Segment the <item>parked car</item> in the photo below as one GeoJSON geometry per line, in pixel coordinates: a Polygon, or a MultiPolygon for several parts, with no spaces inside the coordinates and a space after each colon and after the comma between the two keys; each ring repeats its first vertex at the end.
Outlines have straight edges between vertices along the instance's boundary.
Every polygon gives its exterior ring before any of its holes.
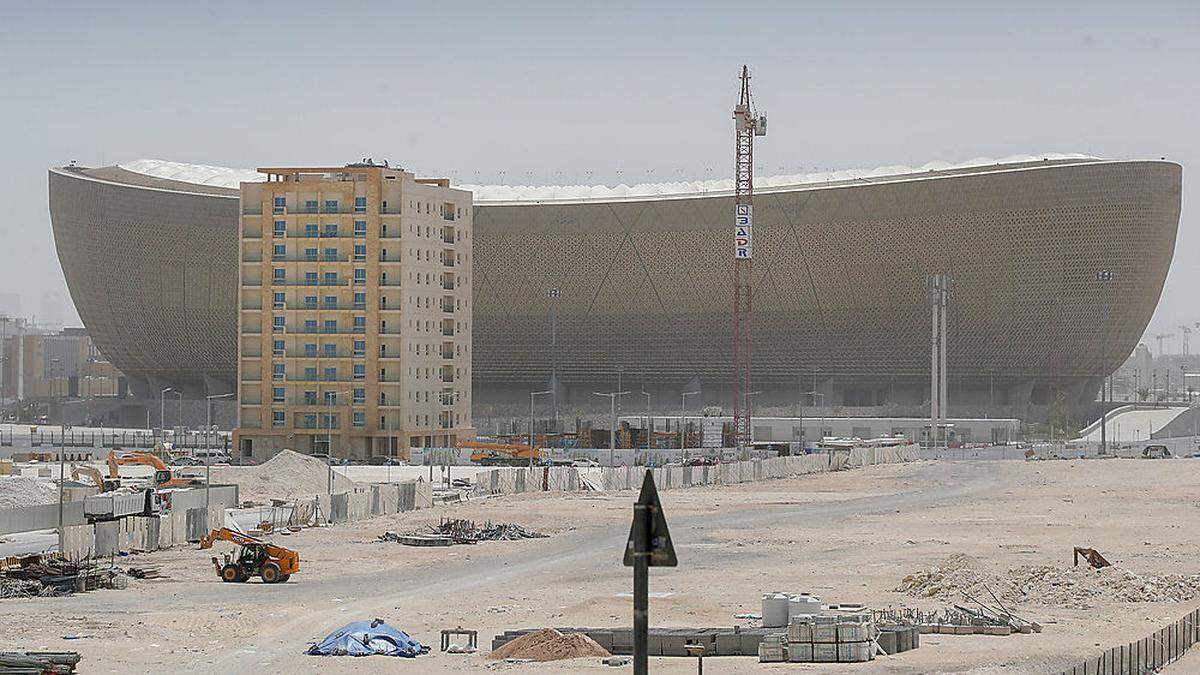
{"type": "Polygon", "coordinates": [[[408,464],[405,461],[399,458],[382,456],[374,456],[369,459],[368,464],[376,466],[404,466],[408,464]]]}
{"type": "Polygon", "coordinates": [[[578,458],[571,461],[571,466],[579,468],[593,468],[601,466],[599,462],[590,458],[578,458]]]}

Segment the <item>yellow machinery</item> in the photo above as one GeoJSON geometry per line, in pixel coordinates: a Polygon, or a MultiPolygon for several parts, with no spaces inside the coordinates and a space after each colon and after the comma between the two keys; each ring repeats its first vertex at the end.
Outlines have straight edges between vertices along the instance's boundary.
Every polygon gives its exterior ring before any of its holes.
{"type": "Polygon", "coordinates": [[[477,441],[467,441],[460,444],[459,448],[467,448],[472,450],[471,461],[484,466],[526,466],[530,464],[531,452],[534,464],[540,464],[540,449],[531,449],[528,445],[477,441]]]}
{"type": "Polygon", "coordinates": [[[296,551],[272,544],[243,533],[234,531],[227,528],[213,530],[200,540],[200,549],[210,549],[216,540],[226,540],[238,546],[238,550],[233,555],[224,553],[223,560],[213,555],[212,560],[216,572],[223,582],[244,582],[254,576],[259,576],[264,583],[282,583],[287,581],[291,575],[299,571],[299,556],[296,551]]]}
{"type": "Polygon", "coordinates": [[[188,487],[203,485],[202,481],[184,478],[176,478],[170,469],[158,456],[147,452],[131,451],[127,452],[115,449],[109,453],[107,462],[109,467],[110,478],[115,479],[119,478],[118,466],[134,465],[151,466],[154,470],[153,484],[156,489],[165,488],[188,487]]]}

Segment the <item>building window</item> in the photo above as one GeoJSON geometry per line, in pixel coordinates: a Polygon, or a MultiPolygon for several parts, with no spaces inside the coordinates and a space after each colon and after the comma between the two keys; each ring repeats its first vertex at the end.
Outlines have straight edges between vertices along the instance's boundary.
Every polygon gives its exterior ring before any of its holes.
{"type": "Polygon", "coordinates": [[[282,238],[286,237],[286,221],[280,220],[274,220],[274,236],[278,238],[282,238]]]}
{"type": "Polygon", "coordinates": [[[338,285],[338,277],[337,272],[333,271],[324,272],[323,279],[323,283],[326,285],[334,286],[338,285]]]}
{"type": "Polygon", "coordinates": [[[318,249],[315,247],[309,247],[304,249],[304,260],[307,262],[313,262],[317,261],[317,253],[318,249]]]}
{"type": "Polygon", "coordinates": [[[285,307],[286,297],[285,293],[281,292],[273,292],[273,309],[282,309],[285,307]]]}
{"type": "Polygon", "coordinates": [[[316,213],[318,204],[317,200],[305,200],[305,213],[316,213]]]}
{"type": "Polygon", "coordinates": [[[356,268],[353,272],[354,285],[365,285],[366,281],[366,269],[356,268]]]}
{"type": "Polygon", "coordinates": [[[353,402],[356,404],[361,404],[365,402],[365,389],[357,388],[353,390],[353,402]]]}
{"type": "Polygon", "coordinates": [[[285,389],[282,387],[273,387],[272,400],[273,403],[283,403],[285,400],[285,389]]]}
{"type": "MultiPolygon", "coordinates": [[[[304,353],[305,357],[311,358],[315,358],[317,355],[317,345],[314,343],[307,343],[304,347],[304,353]]],[[[313,323],[314,333],[315,331],[315,320],[313,323]]]]}
{"type": "Polygon", "coordinates": [[[323,379],[327,381],[337,381],[337,367],[325,367],[323,373],[323,379]]]}
{"type": "Polygon", "coordinates": [[[285,317],[281,316],[273,316],[273,333],[283,333],[285,329],[285,317]]]}
{"type": "Polygon", "coordinates": [[[317,369],[314,367],[305,367],[304,372],[304,379],[310,381],[315,381],[317,378],[317,369]]]}
{"type": "Polygon", "coordinates": [[[304,333],[315,333],[317,330],[317,321],[314,319],[304,319],[304,333]]]}
{"type": "Polygon", "coordinates": [[[273,356],[284,356],[285,352],[285,344],[284,340],[274,340],[272,352],[273,356]]]}
{"type": "Polygon", "coordinates": [[[365,426],[365,413],[362,411],[353,411],[353,426],[357,427],[361,427],[365,426]]]}
{"type": "Polygon", "coordinates": [[[275,427],[281,427],[285,425],[285,415],[284,411],[272,411],[272,425],[275,427]]]}
{"type": "Polygon", "coordinates": [[[357,380],[365,379],[365,364],[354,364],[353,369],[353,378],[357,380]]]}
{"type": "Polygon", "coordinates": [[[273,364],[273,379],[279,380],[284,379],[285,373],[285,367],[283,363],[273,364]]]}
{"type": "Polygon", "coordinates": [[[305,236],[309,238],[315,238],[319,236],[319,229],[317,223],[309,223],[305,225],[305,236]]]}
{"type": "Polygon", "coordinates": [[[318,282],[318,273],[314,271],[310,272],[305,272],[305,285],[311,285],[315,286],[318,282]]]}
{"type": "Polygon", "coordinates": [[[273,281],[276,283],[283,283],[286,279],[286,270],[283,268],[273,268],[273,281]]]}
{"type": "Polygon", "coordinates": [[[353,225],[353,232],[355,237],[366,237],[366,221],[356,220],[353,225]]]}
{"type": "Polygon", "coordinates": [[[308,309],[313,310],[317,309],[317,296],[305,296],[305,308],[308,309]]]}
{"type": "Polygon", "coordinates": [[[286,196],[275,196],[273,202],[273,212],[276,214],[281,214],[285,212],[286,206],[286,196]]]}
{"type": "Polygon", "coordinates": [[[317,425],[317,416],[314,414],[307,414],[303,416],[303,427],[309,429],[315,429],[317,425]]]}
{"type": "Polygon", "coordinates": [[[353,329],[355,333],[365,333],[366,317],[362,316],[355,316],[353,319],[353,329]]]}
{"type": "Polygon", "coordinates": [[[323,321],[323,328],[322,332],[327,333],[337,333],[338,330],[337,321],[336,319],[327,319],[323,321]]]}
{"type": "Polygon", "coordinates": [[[326,213],[337,213],[338,211],[339,204],[337,200],[326,200],[324,203],[324,209],[326,213]]]}
{"type": "Polygon", "coordinates": [[[337,356],[337,347],[335,343],[327,343],[323,345],[324,353],[325,358],[333,358],[337,356]]]}
{"type": "Polygon", "coordinates": [[[339,427],[338,415],[330,415],[324,414],[320,416],[322,428],[328,428],[330,429],[339,427]]]}
{"type": "Polygon", "coordinates": [[[286,245],[280,244],[274,244],[273,249],[272,260],[283,260],[286,256],[286,245]]]}
{"type": "Polygon", "coordinates": [[[353,340],[353,356],[358,357],[365,356],[365,340],[353,340]]]}
{"type": "Polygon", "coordinates": [[[317,405],[318,401],[317,392],[315,391],[304,391],[304,405],[317,405]]]}
{"type": "Polygon", "coordinates": [[[355,292],[353,296],[353,303],[355,309],[365,309],[366,305],[366,294],[362,292],[355,292]]]}
{"type": "Polygon", "coordinates": [[[353,250],[354,252],[353,257],[354,261],[365,261],[366,257],[366,246],[363,244],[355,244],[353,250]]]}
{"type": "Polygon", "coordinates": [[[337,262],[338,257],[338,248],[326,247],[323,252],[323,257],[325,261],[337,262]]]}
{"type": "Polygon", "coordinates": [[[337,296],[328,296],[328,295],[324,297],[324,309],[337,309],[337,296]]]}
{"type": "Polygon", "coordinates": [[[332,391],[328,391],[324,393],[324,401],[326,405],[336,405],[337,401],[337,393],[332,391]]]}
{"type": "Polygon", "coordinates": [[[354,209],[355,213],[365,213],[367,206],[367,201],[365,196],[356,196],[354,203],[354,209]]]}

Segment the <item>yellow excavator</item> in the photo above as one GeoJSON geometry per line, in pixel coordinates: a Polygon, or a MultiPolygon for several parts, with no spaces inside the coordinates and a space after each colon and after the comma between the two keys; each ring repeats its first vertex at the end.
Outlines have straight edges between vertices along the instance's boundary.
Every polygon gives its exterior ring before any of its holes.
{"type": "Polygon", "coordinates": [[[470,461],[483,466],[526,466],[530,464],[531,455],[535,465],[541,463],[541,451],[537,448],[531,449],[528,445],[511,443],[503,443],[483,441],[466,441],[459,443],[458,447],[472,450],[470,461]]]}
{"type": "Polygon", "coordinates": [[[100,492],[107,492],[119,487],[119,480],[104,477],[100,470],[92,466],[86,464],[80,465],[72,464],[71,469],[72,480],[79,482],[83,482],[80,477],[86,477],[97,487],[100,492]]]}
{"type": "Polygon", "coordinates": [[[260,577],[264,583],[285,583],[293,573],[299,572],[299,556],[297,552],[280,546],[274,545],[249,535],[226,528],[213,530],[200,540],[200,549],[210,549],[216,540],[226,540],[238,546],[234,555],[224,554],[223,560],[213,555],[212,562],[217,574],[224,583],[241,583],[254,576],[260,577]]]}
{"type": "Polygon", "coordinates": [[[154,469],[153,486],[157,489],[166,488],[189,487],[203,485],[202,481],[196,479],[175,477],[170,468],[157,456],[151,453],[136,451],[122,451],[119,447],[109,452],[107,462],[109,467],[110,479],[120,479],[118,467],[130,465],[150,466],[154,469]]]}

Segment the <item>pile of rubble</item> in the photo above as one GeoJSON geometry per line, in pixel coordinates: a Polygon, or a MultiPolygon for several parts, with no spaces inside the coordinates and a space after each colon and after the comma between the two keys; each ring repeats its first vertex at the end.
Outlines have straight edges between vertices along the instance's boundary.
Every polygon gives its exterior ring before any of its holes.
{"type": "Polygon", "coordinates": [[[0,598],[52,597],[104,588],[125,588],[126,578],[117,568],[106,566],[102,567],[90,562],[75,562],[53,556],[31,555],[20,557],[11,557],[0,560],[0,598]]]}
{"type": "Polygon", "coordinates": [[[546,628],[519,637],[492,651],[488,658],[495,660],[527,660],[541,662],[590,657],[611,657],[611,653],[584,633],[573,632],[565,634],[553,628],[546,628]]]}
{"type": "Polygon", "coordinates": [[[531,530],[516,524],[486,522],[481,525],[473,521],[458,519],[442,519],[438,525],[433,525],[409,534],[402,534],[389,531],[378,536],[379,541],[421,546],[463,544],[472,544],[483,541],[509,541],[548,537],[548,535],[531,530]]]}
{"type": "Polygon", "coordinates": [[[963,596],[987,597],[991,593],[1005,603],[1032,603],[1076,609],[1090,609],[1096,601],[1129,602],[1184,602],[1200,596],[1200,575],[1143,575],[1116,567],[1092,568],[1088,566],[1061,568],[1050,566],[1020,566],[1000,575],[980,571],[976,560],[961,554],[954,554],[938,565],[904,577],[896,590],[919,598],[953,599],[963,596]]]}

